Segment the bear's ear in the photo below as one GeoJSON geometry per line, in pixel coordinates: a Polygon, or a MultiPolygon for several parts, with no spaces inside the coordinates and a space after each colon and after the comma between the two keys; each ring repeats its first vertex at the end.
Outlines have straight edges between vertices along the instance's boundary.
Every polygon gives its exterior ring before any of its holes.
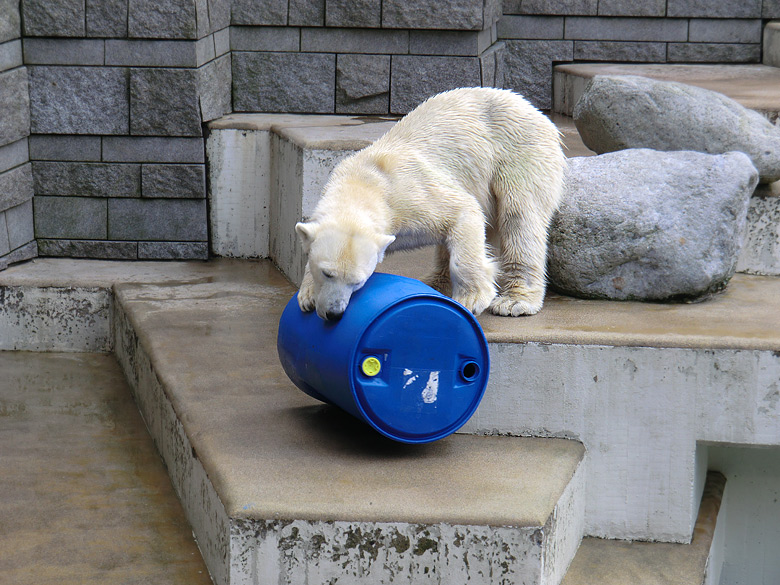
{"type": "Polygon", "coordinates": [[[316,235],[316,224],[300,222],[296,224],[295,229],[299,237],[304,253],[308,254],[312,243],[316,235]]]}
{"type": "Polygon", "coordinates": [[[389,235],[380,235],[377,239],[377,243],[379,248],[377,262],[382,262],[384,258],[387,249],[395,240],[397,236],[389,235]]]}

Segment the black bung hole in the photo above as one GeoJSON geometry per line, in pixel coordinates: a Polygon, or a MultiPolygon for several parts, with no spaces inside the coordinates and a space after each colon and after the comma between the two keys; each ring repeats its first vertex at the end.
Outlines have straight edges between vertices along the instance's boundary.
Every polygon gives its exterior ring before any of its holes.
{"type": "Polygon", "coordinates": [[[470,361],[464,364],[461,371],[461,374],[464,379],[469,382],[474,381],[479,375],[480,370],[479,366],[476,362],[470,361]]]}

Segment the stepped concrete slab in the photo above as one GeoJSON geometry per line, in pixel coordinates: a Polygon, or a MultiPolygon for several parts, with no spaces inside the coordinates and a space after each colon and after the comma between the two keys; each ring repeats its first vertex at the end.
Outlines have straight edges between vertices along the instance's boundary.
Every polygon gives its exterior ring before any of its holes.
{"type": "MultiPolygon", "coordinates": [[[[707,468],[707,443],[780,446],[780,406],[776,400],[780,366],[780,278],[737,274],[723,292],[696,304],[659,304],[581,300],[549,294],[542,312],[529,318],[511,319],[485,315],[479,317],[491,350],[491,378],[484,400],[462,432],[561,437],[581,440],[588,450],[586,518],[586,534],[608,538],[690,542],[707,468]]],[[[387,257],[380,269],[420,278],[433,269],[433,252],[426,250],[387,257]]]]}
{"type": "Polygon", "coordinates": [[[708,475],[691,543],[687,545],[679,544],[619,541],[585,538],[562,584],[563,585],[701,585],[719,585],[723,558],[724,516],[725,503],[724,494],[726,487],[725,478],[717,472],[708,475]]]}
{"type": "Polygon", "coordinates": [[[212,583],[166,471],[134,403],[122,373],[113,357],[99,354],[0,352],[0,468],[0,490],[3,494],[0,500],[0,568],[3,582],[18,585],[53,583],[66,585],[147,583],[204,585],[212,583]]]}
{"type": "Polygon", "coordinates": [[[311,212],[333,167],[349,154],[368,145],[389,130],[395,122],[390,118],[374,117],[274,114],[234,114],[209,123],[210,133],[207,143],[207,154],[210,164],[210,221],[213,253],[226,257],[262,258],[270,256],[297,282],[302,275],[304,262],[295,238],[294,225],[311,212]]]}
{"type": "Polygon", "coordinates": [[[140,408],[176,485],[216,583],[303,582],[387,583],[407,579],[429,583],[493,582],[559,583],[582,537],[584,448],[577,441],[455,435],[429,445],[409,446],[390,442],[355,420],[304,395],[289,382],[279,365],[275,346],[277,322],[294,289],[269,262],[234,264],[231,277],[195,284],[117,285],[114,312],[117,355],[129,378],[140,408]]]}
{"type": "Polygon", "coordinates": [[[780,21],[771,21],[766,24],[763,35],[763,64],[769,66],[776,67],[780,67],[780,21]]]}
{"type": "Polygon", "coordinates": [[[230,262],[224,262],[217,266],[198,261],[166,263],[154,262],[126,262],[68,259],[41,259],[13,266],[0,273],[0,350],[108,352],[113,348],[110,316],[113,299],[111,292],[114,284],[124,282],[173,282],[190,283],[218,278],[222,270],[229,270],[230,262]]]}
{"type": "MultiPolygon", "coordinates": [[[[492,366],[490,385],[481,407],[462,431],[480,434],[505,434],[573,438],[584,443],[589,452],[586,473],[586,534],[605,537],[689,541],[707,468],[707,444],[780,445],[780,411],[775,396],[780,369],[780,279],[737,274],[724,292],[698,304],[671,305],[577,300],[550,294],[541,314],[517,320],[483,315],[480,319],[490,342],[492,366]]],[[[268,264],[225,259],[209,262],[139,263],[41,259],[0,273],[0,286],[67,287],[82,282],[94,288],[116,282],[166,283],[172,291],[176,282],[205,287],[231,281],[236,268],[258,272],[254,278],[263,279],[268,264]]],[[[416,277],[424,276],[434,264],[431,249],[389,256],[380,269],[416,277]]],[[[133,365],[144,385],[160,382],[147,358],[146,365],[133,365]]],[[[207,500],[193,510],[220,510],[219,498],[208,499],[208,489],[190,489],[207,500]]],[[[199,303],[215,303],[237,295],[203,289],[199,303]]],[[[225,378],[264,378],[251,370],[225,371],[225,378]]],[[[205,480],[203,468],[192,462],[187,473],[205,480]]],[[[209,339],[208,321],[193,320],[204,328],[199,339],[209,339]]],[[[147,302],[163,302],[166,298],[149,292],[147,302]]],[[[118,311],[114,310],[112,329],[120,332],[118,311]]],[[[169,405],[166,425],[176,429],[169,405]]],[[[231,355],[227,346],[213,353],[217,356],[231,355]]],[[[137,343],[122,341],[124,348],[137,343]]]]}
{"type": "Polygon", "coordinates": [[[758,111],[776,125],[780,111],[780,68],[764,65],[638,64],[579,63],[575,64],[559,65],[555,67],[553,81],[553,108],[555,112],[571,116],[576,103],[590,79],[597,75],[637,75],[665,81],[675,81],[701,87],[721,93],[735,100],[745,107],[758,111]]]}

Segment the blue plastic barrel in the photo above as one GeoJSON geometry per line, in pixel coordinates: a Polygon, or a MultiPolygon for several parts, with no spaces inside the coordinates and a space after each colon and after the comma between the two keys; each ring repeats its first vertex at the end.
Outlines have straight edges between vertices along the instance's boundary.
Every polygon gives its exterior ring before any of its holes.
{"type": "Polygon", "coordinates": [[[296,295],[289,301],[280,320],[277,347],[282,366],[294,384],[312,397],[337,406],[367,423],[387,437],[405,443],[425,443],[440,439],[456,431],[470,418],[478,406],[486,388],[489,372],[489,356],[487,342],[479,324],[472,314],[461,305],[419,281],[395,275],[375,273],[362,288],[354,293],[342,318],[338,321],[324,321],[313,312],[304,313],[299,308],[296,295]]]}

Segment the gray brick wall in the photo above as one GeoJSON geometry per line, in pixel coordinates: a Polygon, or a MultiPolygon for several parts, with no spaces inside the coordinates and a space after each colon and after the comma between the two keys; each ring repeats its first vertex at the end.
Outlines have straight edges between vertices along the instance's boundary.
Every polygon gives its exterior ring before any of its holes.
{"type": "Polygon", "coordinates": [[[30,107],[28,84],[28,71],[23,62],[21,33],[21,18],[18,0],[0,0],[0,271],[12,263],[28,259],[38,254],[33,234],[32,200],[33,196],[33,182],[31,166],[29,161],[30,107]]]}
{"type": "Polygon", "coordinates": [[[504,46],[497,43],[496,25],[501,13],[501,0],[454,0],[446,3],[435,0],[306,0],[233,0],[230,44],[232,52],[233,110],[238,111],[380,114],[403,114],[437,91],[468,85],[493,85],[496,81],[496,52],[504,46]]]}
{"type": "Polygon", "coordinates": [[[633,0],[504,0],[502,17],[498,24],[498,37],[505,42],[505,85],[525,95],[541,109],[550,109],[552,97],[552,68],[557,62],[598,61],[670,63],[760,63],[763,19],[780,18],[780,0],[647,0],[640,2],[633,0]]]}
{"type": "Polygon", "coordinates": [[[20,21],[24,23],[23,58],[28,67],[31,188],[35,187],[34,231],[42,255],[134,259],[206,258],[208,253],[203,123],[231,112],[230,0],[22,0],[20,21]]]}

